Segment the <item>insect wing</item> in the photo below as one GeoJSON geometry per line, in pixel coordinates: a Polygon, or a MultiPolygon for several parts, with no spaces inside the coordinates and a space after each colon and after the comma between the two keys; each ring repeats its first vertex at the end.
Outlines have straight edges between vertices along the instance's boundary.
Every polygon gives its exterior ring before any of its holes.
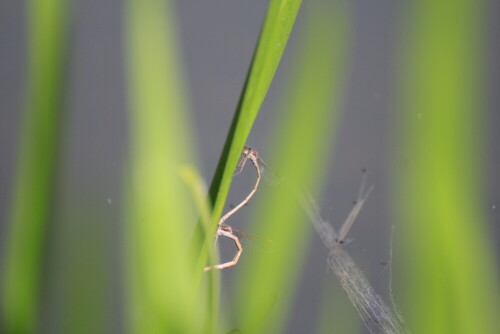
{"type": "Polygon", "coordinates": [[[272,241],[263,237],[258,236],[237,230],[233,228],[232,231],[232,233],[240,238],[244,239],[255,240],[259,241],[264,242],[272,243],[272,241]]]}
{"type": "Polygon", "coordinates": [[[262,158],[258,157],[259,168],[262,174],[266,179],[267,182],[273,186],[274,186],[282,182],[282,177],[264,162],[262,158]]]}

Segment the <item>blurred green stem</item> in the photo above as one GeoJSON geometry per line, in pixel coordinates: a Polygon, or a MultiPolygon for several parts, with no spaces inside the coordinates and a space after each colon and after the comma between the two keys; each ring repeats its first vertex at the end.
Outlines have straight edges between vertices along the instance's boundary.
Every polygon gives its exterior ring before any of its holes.
{"type": "Polygon", "coordinates": [[[404,239],[401,251],[405,256],[402,286],[406,297],[408,326],[416,333],[495,333],[498,329],[498,277],[496,271],[496,258],[487,231],[481,192],[484,156],[482,155],[483,139],[481,128],[483,109],[481,91],[484,79],[482,66],[485,47],[482,42],[484,15],[484,2],[475,0],[441,1],[424,0],[411,3],[410,33],[407,37],[404,72],[403,127],[398,139],[401,162],[397,167],[400,175],[396,200],[399,210],[398,223],[403,224],[404,239]]]}
{"type": "Polygon", "coordinates": [[[53,213],[56,175],[61,134],[60,127],[64,97],[64,73],[66,62],[66,46],[68,11],[68,2],[64,0],[55,0],[37,1],[33,0],[28,2],[28,51],[29,67],[26,100],[26,108],[23,119],[22,134],[10,223],[5,274],[3,285],[2,314],[5,333],[31,333],[35,331],[39,309],[41,285],[44,258],[46,254],[48,233],[53,213]]]}
{"type": "Polygon", "coordinates": [[[201,317],[198,311],[202,303],[193,296],[198,290],[193,283],[191,257],[184,252],[188,247],[189,236],[186,231],[190,231],[197,214],[187,187],[178,173],[185,164],[193,164],[193,133],[189,127],[190,121],[184,91],[182,64],[176,30],[175,15],[171,1],[157,0],[127,0],[126,5],[126,34],[127,68],[130,103],[130,160],[127,183],[126,230],[126,255],[127,290],[130,333],[210,333],[212,330],[201,329],[200,321],[192,321],[201,317]]]}

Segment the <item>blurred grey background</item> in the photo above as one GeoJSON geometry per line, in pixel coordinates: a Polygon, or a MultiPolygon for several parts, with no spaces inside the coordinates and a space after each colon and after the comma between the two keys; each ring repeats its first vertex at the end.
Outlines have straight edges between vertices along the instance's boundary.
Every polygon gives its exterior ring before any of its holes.
{"type": "MultiPolygon", "coordinates": [[[[64,122],[65,137],[60,164],[59,192],[61,207],[57,208],[55,235],[63,238],[49,246],[53,255],[48,264],[53,269],[46,293],[55,297],[45,301],[47,310],[62,309],[66,305],[65,286],[78,283],[67,260],[75,256],[88,265],[89,275],[85,280],[106,282],[101,291],[90,291],[82,302],[91,305],[94,299],[107,300],[115,321],[109,332],[123,332],[120,264],[122,192],[127,151],[127,97],[124,69],[123,2],[116,0],[88,0],[73,2],[70,38],[69,71],[67,81],[68,97],[64,122]],[[81,253],[83,240],[94,240],[93,254],[81,253]],[[92,275],[94,265],[107,268],[99,278],[92,275]]],[[[388,261],[390,226],[399,224],[391,218],[389,197],[391,168],[402,162],[394,161],[393,150],[394,124],[397,111],[394,91],[405,20],[409,2],[389,0],[357,0],[349,2],[352,13],[351,38],[351,55],[339,129],[336,135],[335,153],[324,197],[320,201],[324,216],[338,227],[348,213],[359,186],[363,166],[369,170],[369,182],[375,184],[375,189],[350,235],[355,239],[348,250],[381,295],[387,295],[388,273],[383,263],[388,261]]],[[[188,101],[191,108],[198,142],[200,168],[206,181],[210,182],[226,136],[267,7],[268,0],[176,1],[178,30],[187,77],[188,101]]],[[[3,259],[4,243],[13,183],[26,77],[26,22],[25,1],[1,0],[0,5],[0,240],[0,259],[3,259]]],[[[484,42],[489,48],[483,65],[490,81],[483,85],[487,111],[483,131],[484,153],[487,159],[484,171],[484,210],[490,218],[492,234],[499,234],[500,198],[498,168],[500,156],[498,145],[500,122],[500,36],[500,1],[485,1],[484,42]]],[[[326,252],[315,238],[301,283],[297,304],[286,333],[314,333],[324,281],[338,287],[336,277],[326,269],[326,252]]],[[[313,2],[305,0],[282,63],[247,143],[265,154],[275,110],[278,105],[302,25],[304,13],[313,2]]],[[[246,174],[233,184],[228,204],[245,197],[253,176],[246,174]]],[[[224,273],[224,297],[230,300],[233,273],[229,270],[224,273]]],[[[50,333],[58,329],[58,321],[47,313],[46,328],[50,333]]],[[[243,214],[235,226],[251,233],[243,214]]],[[[339,303],[350,305],[346,298],[339,303]]],[[[251,211],[251,203],[244,211],[251,211]]]]}

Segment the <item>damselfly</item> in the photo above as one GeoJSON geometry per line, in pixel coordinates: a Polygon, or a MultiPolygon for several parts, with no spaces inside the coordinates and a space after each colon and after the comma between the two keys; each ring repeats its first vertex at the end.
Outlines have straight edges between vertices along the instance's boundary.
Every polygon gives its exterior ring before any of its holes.
{"type": "Polygon", "coordinates": [[[236,265],[240,257],[243,250],[240,239],[233,231],[232,227],[225,225],[219,225],[216,232],[216,238],[215,242],[217,242],[219,236],[224,236],[229,238],[233,240],[237,249],[237,251],[232,261],[227,262],[219,264],[212,266],[208,266],[204,268],[204,272],[214,269],[224,269],[236,265]]]}
{"type": "Polygon", "coordinates": [[[253,148],[249,146],[244,146],[241,156],[240,160],[236,168],[236,171],[234,175],[241,173],[246,163],[249,159],[255,167],[259,169],[261,174],[265,177],[270,184],[275,185],[281,181],[281,177],[266,163],[264,161],[260,156],[258,152],[253,148]]]}
{"type": "Polygon", "coordinates": [[[243,250],[242,243],[241,239],[255,239],[269,243],[272,241],[234,229],[228,225],[219,225],[217,229],[216,236],[216,243],[219,236],[223,236],[232,239],[235,244],[237,250],[232,260],[227,262],[212,266],[208,266],[204,268],[204,271],[208,271],[212,269],[224,269],[236,265],[238,262],[243,250]]]}
{"type": "Polygon", "coordinates": [[[257,174],[256,182],[251,191],[243,201],[234,207],[219,220],[219,225],[224,224],[225,221],[245,205],[246,205],[256,192],[260,183],[261,178],[263,174],[271,183],[279,183],[279,178],[275,172],[269,167],[259,155],[259,153],[253,148],[249,146],[244,146],[240,159],[236,168],[235,176],[241,173],[248,160],[252,162],[257,174]]]}
{"type": "Polygon", "coordinates": [[[256,192],[260,183],[262,175],[264,175],[273,183],[278,183],[278,178],[276,175],[262,159],[254,148],[246,145],[243,150],[234,175],[241,173],[248,160],[252,162],[257,174],[257,179],[255,184],[250,192],[243,201],[234,207],[219,220],[216,235],[216,243],[219,236],[227,237],[233,240],[236,246],[237,251],[232,261],[212,266],[205,267],[204,270],[207,271],[211,269],[222,269],[236,265],[240,257],[243,250],[241,243],[240,238],[244,233],[240,231],[234,230],[231,226],[224,224],[225,221],[245,205],[246,205],[256,192]]]}

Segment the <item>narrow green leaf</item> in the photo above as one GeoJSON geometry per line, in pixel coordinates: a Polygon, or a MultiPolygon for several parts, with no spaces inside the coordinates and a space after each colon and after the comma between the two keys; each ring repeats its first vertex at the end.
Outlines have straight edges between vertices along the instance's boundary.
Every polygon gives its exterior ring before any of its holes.
{"type": "Polygon", "coordinates": [[[283,178],[283,182],[265,196],[261,194],[252,221],[257,234],[272,240],[272,252],[264,255],[250,252],[244,253],[239,267],[237,305],[237,328],[249,333],[281,333],[293,298],[293,292],[296,285],[310,232],[310,224],[305,218],[297,197],[305,188],[315,194],[326,176],[327,165],[332,151],[333,137],[336,127],[336,118],[343,86],[342,81],[346,54],[345,42],[347,15],[343,7],[321,6],[319,10],[309,13],[299,59],[293,67],[294,71],[290,79],[291,87],[286,92],[285,107],[282,112],[276,119],[277,125],[271,151],[273,155],[263,158],[275,162],[274,167],[283,178]]]}
{"type": "MultiPolygon", "coordinates": [[[[302,0],[271,0],[269,6],[267,14],[258,43],[235,114],[209,191],[210,197],[213,207],[211,236],[215,233],[216,224],[220,217],[228,194],[235,168],[253,124],[270,86],[286,45],[302,0]]],[[[199,223],[194,236],[194,245],[200,245],[205,236],[199,223]]]]}
{"type": "MultiPolygon", "coordinates": [[[[210,203],[208,202],[206,185],[195,167],[191,165],[184,165],[179,171],[181,176],[191,192],[195,205],[200,214],[200,218],[205,234],[210,229],[211,217],[210,203]]],[[[207,305],[206,310],[204,332],[208,333],[216,331],[218,318],[217,320],[218,309],[220,301],[219,297],[220,293],[220,274],[218,270],[213,270],[208,273],[198,271],[194,273],[193,282],[193,290],[199,291],[199,284],[204,274],[207,278],[207,286],[206,293],[207,305]]],[[[213,243],[209,242],[205,242],[202,251],[208,254],[209,263],[218,263],[218,259],[217,248],[213,247],[213,243]]],[[[199,301],[203,299],[200,296],[201,291],[194,294],[199,301]]],[[[197,263],[197,266],[201,267],[206,265],[205,261],[202,263],[197,263]]]]}
{"type": "Polygon", "coordinates": [[[401,163],[397,166],[399,175],[396,202],[399,206],[397,223],[402,225],[403,236],[400,251],[403,257],[400,265],[404,274],[401,282],[407,319],[411,330],[416,333],[495,333],[498,329],[498,301],[499,293],[494,252],[487,230],[480,193],[482,189],[481,178],[483,166],[481,127],[483,120],[481,97],[483,53],[486,47],[481,42],[484,2],[475,0],[447,1],[426,1],[415,2],[412,6],[404,74],[405,94],[402,103],[404,111],[399,150],[401,163]]]}
{"type": "Polygon", "coordinates": [[[26,99],[26,109],[24,114],[21,138],[21,142],[11,216],[3,286],[2,313],[3,333],[31,333],[35,331],[39,311],[41,284],[43,269],[42,265],[46,252],[48,232],[52,221],[56,175],[61,131],[60,127],[64,97],[64,76],[66,60],[66,49],[68,1],[62,0],[28,1],[28,54],[29,64],[26,99]]]}
{"type": "Polygon", "coordinates": [[[203,333],[200,322],[192,320],[201,318],[195,299],[191,269],[194,265],[187,254],[189,235],[197,216],[189,191],[178,172],[186,163],[193,163],[192,144],[193,135],[188,126],[188,114],[185,104],[180,59],[177,52],[180,48],[175,38],[175,16],[169,3],[163,0],[128,0],[126,4],[127,59],[130,100],[130,165],[127,194],[128,205],[126,211],[126,239],[127,253],[126,260],[130,332],[135,333],[203,333]]]}

